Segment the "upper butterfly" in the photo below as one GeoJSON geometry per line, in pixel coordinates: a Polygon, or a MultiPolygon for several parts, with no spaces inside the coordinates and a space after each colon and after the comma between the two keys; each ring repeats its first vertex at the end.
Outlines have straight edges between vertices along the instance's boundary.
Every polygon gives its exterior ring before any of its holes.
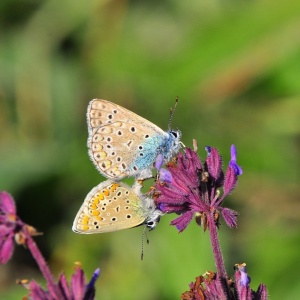
{"type": "Polygon", "coordinates": [[[132,112],[118,105],[108,101],[100,99],[94,99],[90,101],[87,112],[87,118],[89,135],[88,140],[89,155],[98,170],[106,177],[115,180],[119,180],[125,177],[134,176],[141,180],[152,176],[151,169],[158,155],[162,154],[164,162],[168,162],[179,150],[181,146],[180,138],[182,133],[178,130],[172,130],[164,131],[154,124],[132,112]]]}

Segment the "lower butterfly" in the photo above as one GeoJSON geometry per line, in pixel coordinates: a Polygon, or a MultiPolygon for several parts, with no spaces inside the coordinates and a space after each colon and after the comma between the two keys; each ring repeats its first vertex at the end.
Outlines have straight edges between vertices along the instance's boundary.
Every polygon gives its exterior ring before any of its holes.
{"type": "Polygon", "coordinates": [[[139,183],[135,183],[132,188],[121,182],[114,182],[110,180],[106,180],[92,189],[86,197],[74,220],[72,230],[77,233],[87,234],[111,232],[134,227],[144,224],[150,229],[154,229],[159,221],[162,212],[156,208],[155,204],[152,198],[146,196],[141,193],[141,187],[139,183]]]}
{"type": "Polygon", "coordinates": [[[162,155],[164,163],[168,162],[180,149],[182,143],[180,142],[181,134],[180,130],[172,130],[164,131],[154,124],[138,115],[114,103],[100,99],[95,99],[90,101],[87,111],[87,119],[89,135],[88,140],[89,155],[99,172],[108,178],[115,180],[119,180],[125,177],[134,176],[139,179],[148,178],[152,176],[151,169],[158,155],[162,155]]]}

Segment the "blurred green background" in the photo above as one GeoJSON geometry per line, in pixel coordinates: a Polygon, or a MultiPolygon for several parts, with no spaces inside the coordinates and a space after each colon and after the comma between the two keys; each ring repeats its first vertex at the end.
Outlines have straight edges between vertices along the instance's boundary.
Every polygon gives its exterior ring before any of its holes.
{"type": "MultiPolygon", "coordinates": [[[[300,4],[299,0],[281,1],[222,1],[218,0],[186,1],[120,1],[102,0],[81,1],[1,0],[0,8],[0,189],[9,191],[16,198],[19,216],[45,234],[36,239],[56,277],[63,269],[70,278],[75,261],[80,261],[89,278],[97,267],[101,268],[100,278],[97,282],[97,299],[125,299],[135,300],[178,299],[195,277],[215,268],[208,236],[194,222],[181,234],[168,224],[175,216],[164,216],[156,229],[148,234],[151,243],[144,246],[144,261],[140,260],[143,227],[107,234],[84,236],[73,233],[71,227],[75,215],[87,193],[104,178],[97,172],[88,157],[86,145],[87,133],[85,113],[88,101],[93,98],[107,99],[123,106],[150,120],[162,128],[167,129],[169,110],[178,95],[180,100],[172,122],[173,127],[182,130],[184,143],[191,147],[193,138],[198,139],[200,156],[205,157],[204,145],[216,146],[223,155],[225,166],[228,162],[230,145],[234,142],[238,151],[238,161],[244,172],[234,193],[226,200],[225,205],[239,211],[238,230],[230,230],[221,225],[220,237],[228,273],[233,274],[232,265],[246,261],[254,290],[261,281],[267,285],[272,299],[298,299],[300,295],[300,277],[298,269],[300,241],[299,219],[300,215],[300,165],[299,161],[300,137],[300,4]]],[[[12,260],[6,266],[0,266],[0,299],[20,299],[27,291],[14,283],[17,278],[35,279],[44,284],[34,261],[26,249],[17,246],[12,260]]]]}

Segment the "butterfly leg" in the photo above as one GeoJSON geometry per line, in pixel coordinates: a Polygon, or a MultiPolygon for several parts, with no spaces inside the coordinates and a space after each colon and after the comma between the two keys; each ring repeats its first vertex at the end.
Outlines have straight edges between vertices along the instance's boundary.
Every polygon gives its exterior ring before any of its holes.
{"type": "Polygon", "coordinates": [[[142,193],[141,190],[143,186],[143,182],[148,179],[154,179],[151,169],[152,168],[149,168],[144,170],[137,175],[135,176],[135,180],[133,185],[132,188],[135,192],[136,194],[140,195],[142,193]]]}
{"type": "Polygon", "coordinates": [[[152,170],[151,167],[147,167],[149,168],[143,170],[136,175],[135,177],[136,181],[140,180],[144,181],[142,180],[146,180],[152,178],[153,178],[152,170]]]}

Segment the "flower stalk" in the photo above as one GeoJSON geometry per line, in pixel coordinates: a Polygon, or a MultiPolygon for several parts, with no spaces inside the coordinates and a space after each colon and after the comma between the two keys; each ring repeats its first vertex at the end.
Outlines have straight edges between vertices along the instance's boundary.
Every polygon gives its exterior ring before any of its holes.
{"type": "Polygon", "coordinates": [[[56,296],[58,300],[63,298],[63,296],[61,292],[58,288],[55,282],[54,277],[49,268],[47,263],[32,237],[33,236],[29,233],[29,229],[30,231],[32,227],[30,226],[24,226],[22,232],[24,234],[26,242],[26,245],[30,251],[35,260],[47,283],[47,286],[51,294],[56,296]]]}
{"type": "Polygon", "coordinates": [[[217,276],[220,278],[226,279],[227,277],[227,273],[226,271],[223,257],[220,244],[219,239],[216,222],[215,222],[213,213],[209,213],[208,215],[207,213],[207,221],[209,225],[209,232],[212,249],[214,257],[214,259],[217,271],[217,276]]]}

